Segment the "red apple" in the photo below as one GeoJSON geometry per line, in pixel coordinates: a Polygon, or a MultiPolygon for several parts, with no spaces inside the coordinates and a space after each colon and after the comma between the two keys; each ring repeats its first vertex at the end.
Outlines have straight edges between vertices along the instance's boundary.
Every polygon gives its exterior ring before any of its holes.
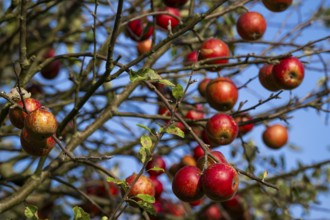
{"type": "Polygon", "coordinates": [[[163,185],[161,181],[156,177],[154,176],[150,176],[150,180],[151,180],[154,186],[155,190],[155,198],[157,201],[160,197],[163,191],[163,185]]]}
{"type": "MultiPolygon", "coordinates": [[[[60,60],[54,60],[44,67],[41,71],[41,75],[46,79],[53,79],[57,77],[60,70],[61,64],[60,60]]],[[[52,48],[48,50],[44,57],[46,60],[46,58],[50,58],[55,56],[55,50],[52,48]]]]}
{"type": "Polygon", "coordinates": [[[25,119],[24,126],[31,136],[35,137],[33,138],[41,139],[49,137],[55,133],[57,128],[57,122],[55,117],[49,110],[44,107],[42,107],[28,114],[25,119]]]}
{"type": "Polygon", "coordinates": [[[260,39],[263,35],[266,30],[267,25],[265,19],[262,14],[261,14],[257,12],[246,12],[240,16],[236,24],[237,31],[240,36],[242,39],[251,41],[260,39]]]}
{"type": "Polygon", "coordinates": [[[183,217],[185,214],[185,208],[182,202],[180,202],[174,203],[174,202],[167,199],[161,199],[160,201],[162,205],[162,213],[166,214],[167,215],[172,215],[178,217],[183,217]]]}
{"type": "Polygon", "coordinates": [[[201,189],[200,182],[201,173],[200,169],[194,166],[186,166],[182,168],[175,174],[175,175],[173,179],[172,186],[173,193],[181,200],[185,202],[190,202],[195,201],[202,198],[203,197],[203,193],[201,189]]]}
{"type": "Polygon", "coordinates": [[[186,119],[195,120],[199,120],[204,118],[204,112],[203,105],[199,104],[197,104],[195,108],[196,109],[192,109],[188,110],[188,111],[185,116],[186,119]]]}
{"type": "Polygon", "coordinates": [[[242,125],[239,124],[242,123],[249,121],[253,119],[250,115],[246,113],[247,114],[241,114],[234,117],[234,119],[239,126],[239,133],[240,135],[244,135],[251,131],[253,129],[254,125],[253,123],[246,124],[242,125]]]}
{"type": "Polygon", "coordinates": [[[185,56],[184,63],[184,65],[191,65],[197,62],[198,60],[198,53],[197,51],[193,51],[189,53],[185,56]]]}
{"type": "Polygon", "coordinates": [[[218,113],[211,117],[208,121],[205,128],[206,134],[208,138],[212,143],[216,143],[218,145],[225,145],[229,144],[237,137],[238,131],[239,129],[237,124],[234,119],[230,116],[226,114],[218,113]]]}
{"type": "MultiPolygon", "coordinates": [[[[135,173],[133,173],[133,174],[126,178],[126,182],[129,187],[131,187],[129,193],[128,192],[128,197],[130,200],[134,200],[136,202],[141,201],[141,199],[137,197],[136,196],[140,194],[143,194],[151,196],[155,196],[155,188],[152,182],[148,177],[141,175],[135,183],[133,186],[133,183],[136,178],[137,178],[137,174],[135,173]]],[[[135,206],[137,205],[133,202],[129,201],[129,204],[133,206],[135,206]]]]}
{"type": "MultiPolygon", "coordinates": [[[[12,124],[16,127],[20,129],[21,129],[24,127],[24,123],[25,117],[28,115],[19,107],[23,107],[23,103],[21,100],[17,102],[17,105],[19,106],[11,107],[9,110],[9,118],[12,124]]],[[[29,112],[31,112],[42,107],[41,103],[37,100],[32,98],[25,98],[24,101],[26,109],[29,112]]]]}
{"type": "Polygon", "coordinates": [[[100,197],[105,198],[111,197],[119,195],[120,190],[116,184],[112,182],[106,182],[102,180],[97,180],[97,181],[89,183],[87,183],[86,192],[88,195],[92,195],[100,197]]]}
{"type": "Polygon", "coordinates": [[[143,41],[149,38],[153,33],[153,27],[152,22],[151,22],[147,19],[137,19],[129,22],[127,25],[126,32],[127,30],[128,35],[131,39],[140,42],[138,41],[143,41]]]}
{"type": "Polygon", "coordinates": [[[214,164],[209,166],[204,172],[201,178],[201,184],[204,192],[206,196],[212,200],[217,201],[225,201],[230,199],[236,194],[238,187],[239,183],[239,179],[237,171],[230,165],[226,163],[220,163],[214,164]]]}
{"type": "Polygon", "coordinates": [[[263,142],[264,140],[265,145],[272,149],[279,149],[285,145],[287,143],[288,139],[288,133],[287,128],[282,125],[278,124],[273,124],[275,125],[268,126],[264,132],[263,132],[262,136],[263,142]]]}
{"type": "Polygon", "coordinates": [[[240,214],[244,213],[245,209],[243,201],[241,197],[237,194],[232,198],[222,203],[223,206],[226,210],[228,212],[231,214],[231,213],[235,213],[240,214]]]}
{"type": "Polygon", "coordinates": [[[204,152],[203,148],[199,145],[197,146],[193,149],[193,156],[195,160],[198,160],[200,157],[204,156],[204,152]]]}
{"type": "Polygon", "coordinates": [[[221,220],[222,218],[221,210],[220,209],[218,205],[218,204],[213,203],[215,204],[213,204],[202,209],[198,215],[198,219],[205,220],[221,220]]]}
{"type": "MultiPolygon", "coordinates": [[[[222,40],[215,38],[210,38],[203,42],[200,48],[199,60],[202,60],[214,58],[214,60],[207,61],[206,64],[211,64],[209,65],[218,64],[224,64],[228,63],[228,59],[227,58],[223,59],[220,58],[225,57],[226,57],[230,56],[230,52],[229,48],[226,43],[225,44],[222,40]]],[[[210,67],[212,68],[207,68],[207,70],[212,71],[218,71],[222,68],[220,67],[210,67]]]]}
{"type": "Polygon", "coordinates": [[[236,86],[231,79],[223,77],[219,77],[209,82],[206,88],[206,99],[209,105],[213,108],[219,111],[226,111],[231,110],[236,103],[238,99],[238,90],[236,86]]]}
{"type": "Polygon", "coordinates": [[[187,3],[189,1],[187,0],[163,0],[163,3],[169,7],[177,8],[181,7],[187,3]]]}
{"type": "Polygon", "coordinates": [[[172,16],[167,14],[162,14],[156,15],[156,24],[160,26],[162,28],[167,30],[168,28],[169,23],[172,29],[176,27],[179,23],[179,21],[176,17],[178,17],[182,16],[180,15],[180,11],[178,9],[169,7],[167,7],[159,11],[161,12],[165,12],[174,15],[175,17],[172,16]]]}
{"type": "Polygon", "coordinates": [[[261,67],[263,68],[260,68],[258,76],[259,80],[259,81],[264,88],[270,91],[277,91],[281,89],[279,85],[278,86],[274,78],[272,70],[273,70],[273,65],[271,64],[266,64],[261,67]]]}
{"type": "Polygon", "coordinates": [[[141,41],[137,43],[137,50],[140,55],[146,53],[150,51],[152,47],[152,40],[150,39],[146,39],[148,40],[141,41]]]}
{"type": "MultiPolygon", "coordinates": [[[[213,159],[209,154],[207,157],[207,162],[206,167],[208,167],[213,164],[218,163],[228,163],[226,159],[223,154],[219,151],[211,151],[211,153],[218,161],[218,162],[213,159]]],[[[200,170],[204,170],[205,161],[205,157],[203,156],[204,157],[200,157],[197,162],[197,166],[200,170]]]]}
{"type": "Polygon", "coordinates": [[[191,207],[195,207],[201,205],[203,203],[204,199],[202,198],[200,199],[199,199],[195,201],[189,202],[189,203],[191,207]]]}
{"type": "Polygon", "coordinates": [[[282,59],[279,63],[274,65],[273,70],[273,76],[277,84],[282,88],[287,90],[291,90],[297,88],[302,82],[304,78],[304,67],[302,63],[295,57],[289,57],[282,59]]]}
{"type": "Polygon", "coordinates": [[[293,0],[262,0],[262,1],[266,8],[273,12],[281,12],[285,10],[292,4],[293,0]]]}
{"type": "Polygon", "coordinates": [[[206,90],[207,86],[211,80],[210,78],[204,78],[198,85],[198,90],[200,95],[205,98],[206,96],[206,90]]]}
{"type": "Polygon", "coordinates": [[[55,145],[56,143],[52,136],[44,139],[37,139],[30,135],[30,134],[24,127],[23,129],[20,136],[20,142],[22,147],[25,152],[31,155],[36,156],[45,156],[49,154],[49,153],[55,145]]]}
{"type": "Polygon", "coordinates": [[[155,177],[160,175],[164,173],[164,171],[158,170],[152,170],[152,168],[159,168],[165,170],[166,168],[166,164],[164,160],[161,156],[157,155],[154,155],[151,160],[147,163],[146,167],[146,171],[148,172],[150,176],[155,176],[155,177]]]}

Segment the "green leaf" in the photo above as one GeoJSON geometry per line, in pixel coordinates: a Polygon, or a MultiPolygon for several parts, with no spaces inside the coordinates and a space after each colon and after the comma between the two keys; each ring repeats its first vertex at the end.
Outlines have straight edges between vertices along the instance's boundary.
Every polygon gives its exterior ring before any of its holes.
{"type": "Polygon", "coordinates": [[[177,99],[179,99],[183,97],[184,93],[183,87],[179,84],[177,84],[172,90],[172,95],[177,99]]]}
{"type": "Polygon", "coordinates": [[[185,134],[182,130],[174,125],[170,125],[170,126],[166,128],[165,132],[169,133],[170,134],[178,136],[182,138],[184,138],[185,134]]]}
{"type": "Polygon", "coordinates": [[[154,197],[147,194],[138,194],[134,197],[136,197],[140,199],[145,202],[150,203],[155,203],[155,199],[154,197]]]}
{"type": "Polygon", "coordinates": [[[100,220],[106,220],[110,219],[106,216],[104,216],[100,218],[102,219],[100,220]]]}
{"type": "Polygon", "coordinates": [[[143,135],[142,137],[141,135],[140,142],[142,146],[139,151],[138,154],[138,156],[142,163],[144,163],[146,160],[147,156],[151,154],[152,142],[151,137],[147,135],[143,135]]]}
{"type": "Polygon", "coordinates": [[[106,180],[108,182],[115,183],[116,185],[120,185],[126,187],[127,187],[127,184],[125,180],[118,180],[112,177],[107,177],[106,180]]]}
{"type": "Polygon", "coordinates": [[[164,172],[166,171],[162,168],[158,167],[154,167],[148,170],[153,171],[159,171],[164,172]]]}
{"type": "Polygon", "coordinates": [[[132,82],[144,80],[161,80],[161,78],[153,69],[149,68],[143,68],[145,69],[141,69],[137,71],[130,70],[130,81],[132,82]]]}
{"type": "Polygon", "coordinates": [[[89,214],[84,211],[81,207],[77,206],[73,207],[74,216],[74,220],[90,220],[90,218],[89,214]]]}
{"type": "Polygon", "coordinates": [[[139,206],[150,214],[152,215],[156,215],[156,212],[153,205],[150,203],[149,203],[142,201],[138,201],[137,203],[139,206]]]}
{"type": "Polygon", "coordinates": [[[171,81],[164,79],[160,79],[158,82],[167,86],[174,87],[175,87],[175,83],[174,85],[171,81]]]}
{"type": "Polygon", "coordinates": [[[29,206],[25,207],[24,213],[26,218],[29,219],[36,220],[40,219],[39,218],[37,214],[38,209],[37,207],[32,205],[27,205],[29,206]]]}
{"type": "Polygon", "coordinates": [[[142,128],[146,130],[150,133],[153,134],[151,130],[151,129],[146,126],[142,124],[136,124],[137,126],[142,128]]]}

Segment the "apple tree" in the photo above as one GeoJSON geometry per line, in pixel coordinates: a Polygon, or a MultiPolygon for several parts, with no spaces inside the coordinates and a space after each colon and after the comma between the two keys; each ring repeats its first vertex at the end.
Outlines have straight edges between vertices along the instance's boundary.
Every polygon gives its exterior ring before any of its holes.
{"type": "Polygon", "coordinates": [[[326,157],[328,145],[330,101],[329,76],[330,6],[328,1],[276,0],[75,0],[68,1],[9,0],[0,2],[0,77],[0,123],[0,216],[5,219],[224,219],[291,219],[314,215],[315,209],[329,213],[323,195],[329,192],[330,160],[326,157]]]}

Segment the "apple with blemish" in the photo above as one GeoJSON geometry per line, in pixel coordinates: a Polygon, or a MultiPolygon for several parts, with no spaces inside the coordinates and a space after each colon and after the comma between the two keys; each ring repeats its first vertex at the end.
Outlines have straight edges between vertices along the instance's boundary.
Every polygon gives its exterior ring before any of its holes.
{"type": "Polygon", "coordinates": [[[20,137],[20,142],[23,150],[27,153],[33,156],[37,156],[39,157],[48,155],[51,150],[52,150],[56,143],[53,137],[49,137],[42,139],[36,139],[35,137],[31,136],[29,132],[24,128],[23,127],[20,137]]]}

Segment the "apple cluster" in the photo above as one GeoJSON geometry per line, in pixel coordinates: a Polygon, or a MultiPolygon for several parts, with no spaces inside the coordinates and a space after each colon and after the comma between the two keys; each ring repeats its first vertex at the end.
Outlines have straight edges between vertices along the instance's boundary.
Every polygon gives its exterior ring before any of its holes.
{"type": "Polygon", "coordinates": [[[31,155],[36,156],[46,156],[51,150],[55,145],[55,141],[52,135],[56,132],[57,126],[57,122],[55,116],[37,100],[32,98],[24,98],[24,105],[22,100],[18,100],[16,104],[12,106],[9,110],[9,118],[12,124],[17,128],[22,129],[21,133],[20,138],[21,145],[24,151],[31,155]]]}

